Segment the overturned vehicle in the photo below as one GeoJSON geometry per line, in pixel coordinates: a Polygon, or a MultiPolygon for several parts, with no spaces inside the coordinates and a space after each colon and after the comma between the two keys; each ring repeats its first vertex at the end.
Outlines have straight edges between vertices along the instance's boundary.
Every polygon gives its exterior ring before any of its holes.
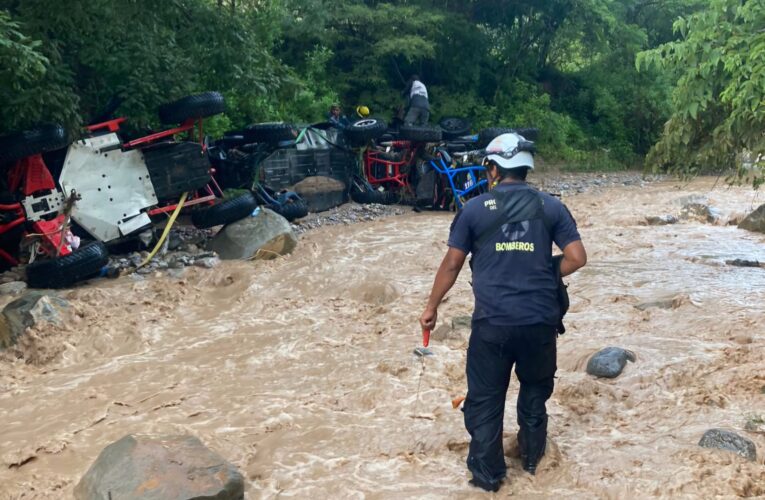
{"type": "Polygon", "coordinates": [[[62,126],[44,125],[0,138],[0,163],[3,172],[0,211],[0,261],[6,269],[26,262],[26,277],[30,287],[61,288],[99,274],[109,260],[107,247],[150,230],[155,221],[164,221],[168,212],[178,212],[184,206],[205,206],[192,213],[192,219],[206,226],[230,222],[250,214],[257,204],[251,194],[240,200],[220,201],[222,193],[216,186],[201,138],[193,137],[196,130],[202,131],[202,118],[225,111],[223,97],[215,91],[188,97],[162,106],[159,111],[161,122],[172,127],[130,140],[122,140],[121,125],[126,119],[119,118],[88,126],[83,136],[72,143],[62,126]],[[177,139],[179,134],[187,134],[187,139],[177,139]]]}

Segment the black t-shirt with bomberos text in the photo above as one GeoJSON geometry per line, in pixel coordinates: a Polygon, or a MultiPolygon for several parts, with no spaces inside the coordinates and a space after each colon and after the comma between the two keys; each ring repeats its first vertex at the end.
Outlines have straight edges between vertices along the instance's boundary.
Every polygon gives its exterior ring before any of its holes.
{"type": "MultiPolygon", "coordinates": [[[[574,220],[569,211],[561,201],[547,193],[537,192],[543,203],[544,217],[504,225],[482,244],[479,250],[475,242],[494,222],[501,212],[494,197],[488,193],[469,200],[453,220],[448,242],[449,246],[473,255],[472,268],[472,282],[475,299],[474,320],[487,320],[494,325],[519,326],[539,324],[558,325],[559,309],[556,292],[557,286],[552,269],[552,243],[562,249],[573,242],[581,239],[574,220]]],[[[511,195],[516,191],[533,189],[524,182],[499,184],[495,189],[511,195]]]]}

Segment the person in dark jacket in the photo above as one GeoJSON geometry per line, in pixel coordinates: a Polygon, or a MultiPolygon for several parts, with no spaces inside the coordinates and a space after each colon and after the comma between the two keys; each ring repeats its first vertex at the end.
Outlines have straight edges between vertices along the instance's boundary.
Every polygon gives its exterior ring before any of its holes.
{"type": "Polygon", "coordinates": [[[405,125],[426,125],[429,119],[430,111],[427,88],[420,80],[419,75],[413,75],[410,79],[406,88],[403,93],[407,100],[408,104],[408,110],[404,119],[405,125]]]}
{"type": "Polygon", "coordinates": [[[437,319],[437,308],[458,277],[467,255],[471,253],[472,283],[475,301],[466,367],[468,390],[463,409],[465,425],[471,437],[467,465],[473,476],[471,484],[489,491],[497,491],[506,475],[502,441],[505,400],[513,366],[520,383],[517,405],[518,439],[524,470],[532,474],[545,451],[547,431],[546,402],[552,394],[556,364],[556,340],[560,314],[556,271],[553,266],[552,243],[563,251],[558,270],[564,277],[585,265],[587,256],[573,217],[560,200],[531,188],[525,181],[528,171],[534,167],[531,144],[516,134],[502,134],[488,145],[484,162],[492,191],[469,200],[453,220],[448,243],[449,248],[440,266],[426,307],[419,321],[423,329],[434,329],[437,319]]]}
{"type": "Polygon", "coordinates": [[[342,114],[342,109],[339,104],[333,104],[327,116],[327,121],[335,127],[341,129],[345,129],[350,125],[350,121],[346,116],[342,114]]]}

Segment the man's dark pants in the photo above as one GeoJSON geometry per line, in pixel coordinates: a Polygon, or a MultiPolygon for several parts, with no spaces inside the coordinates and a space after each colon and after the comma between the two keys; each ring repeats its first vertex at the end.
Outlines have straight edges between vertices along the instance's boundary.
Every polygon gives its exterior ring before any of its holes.
{"type": "Polygon", "coordinates": [[[483,320],[474,322],[467,355],[467,372],[468,392],[463,409],[466,428],[472,437],[467,464],[475,479],[488,484],[496,483],[506,476],[502,439],[505,401],[513,364],[520,383],[520,390],[517,403],[518,439],[522,455],[535,464],[544,453],[547,431],[547,417],[545,404],[553,392],[554,376],[556,369],[556,338],[555,327],[550,325],[513,326],[495,326],[483,320]]]}

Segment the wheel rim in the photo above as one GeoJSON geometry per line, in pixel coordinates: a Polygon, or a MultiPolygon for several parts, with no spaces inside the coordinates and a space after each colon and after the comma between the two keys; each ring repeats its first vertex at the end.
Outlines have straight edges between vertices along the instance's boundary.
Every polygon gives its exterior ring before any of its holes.
{"type": "Polygon", "coordinates": [[[360,128],[373,126],[373,125],[377,124],[377,120],[375,119],[363,119],[365,120],[360,120],[355,123],[354,124],[355,127],[360,127],[360,128]]]}

